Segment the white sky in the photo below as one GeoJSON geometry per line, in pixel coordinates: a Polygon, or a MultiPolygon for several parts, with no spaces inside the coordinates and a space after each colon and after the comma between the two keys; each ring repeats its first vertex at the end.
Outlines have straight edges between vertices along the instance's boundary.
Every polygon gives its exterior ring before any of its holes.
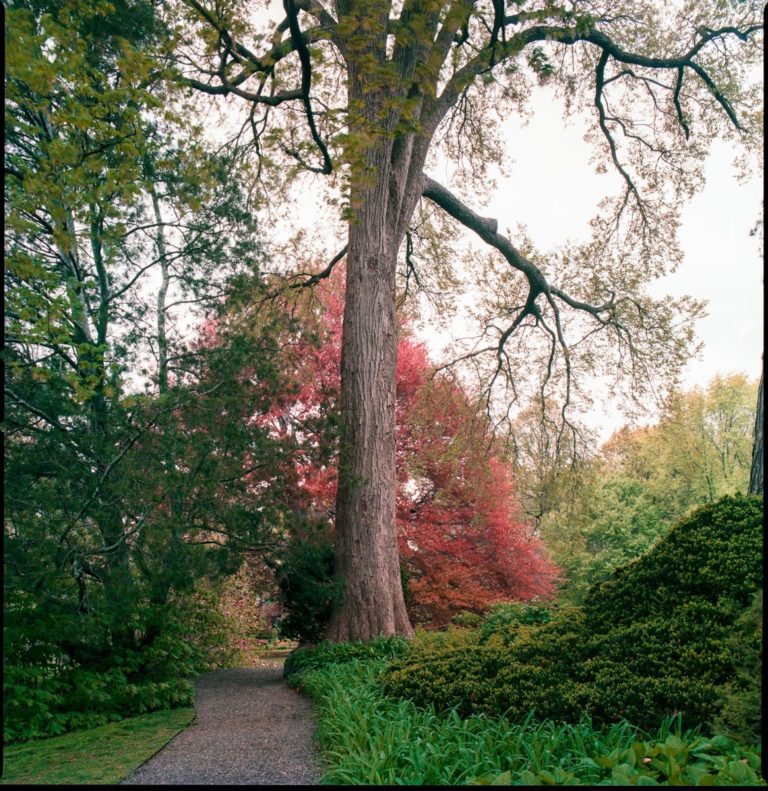
{"type": "MultiPolygon", "coordinates": [[[[685,257],[676,272],[652,284],[649,290],[654,296],[687,294],[707,302],[707,317],[699,320],[695,329],[704,346],[701,353],[689,362],[684,373],[683,388],[705,385],[717,374],[741,372],[754,380],[760,376],[763,341],[763,263],[758,236],[749,235],[762,213],[763,173],[757,172],[745,184],[737,181],[732,161],[736,149],[724,143],[716,143],[705,166],[706,185],[683,210],[679,240],[685,257]]],[[[569,241],[588,240],[589,223],[601,198],[616,191],[617,174],[596,175],[590,161],[591,148],[583,141],[584,128],[575,120],[564,127],[558,102],[545,94],[537,96],[534,113],[527,127],[507,123],[506,144],[514,163],[509,179],[499,179],[499,188],[488,207],[478,213],[498,219],[501,232],[523,222],[537,248],[543,253],[569,241]]],[[[625,420],[608,406],[589,421],[605,438],[625,420]]]]}
{"type": "MultiPolygon", "coordinates": [[[[698,335],[704,342],[703,354],[688,365],[685,381],[687,386],[704,385],[717,373],[740,371],[758,378],[763,344],[763,265],[758,237],[748,235],[762,213],[763,178],[760,172],[743,185],[736,180],[732,162],[734,149],[722,142],[715,145],[706,164],[707,184],[683,210],[680,240],[685,259],[676,272],[653,285],[652,294],[690,295],[708,301],[708,317],[697,324],[698,335]]],[[[509,127],[508,149],[520,152],[509,180],[504,180],[488,209],[480,213],[498,218],[501,227],[525,223],[536,246],[544,252],[568,241],[587,240],[589,223],[599,200],[615,187],[615,174],[597,175],[589,163],[590,148],[582,141],[582,131],[574,125],[563,128],[559,108],[545,99],[537,104],[536,112],[527,128],[509,127]]]]}

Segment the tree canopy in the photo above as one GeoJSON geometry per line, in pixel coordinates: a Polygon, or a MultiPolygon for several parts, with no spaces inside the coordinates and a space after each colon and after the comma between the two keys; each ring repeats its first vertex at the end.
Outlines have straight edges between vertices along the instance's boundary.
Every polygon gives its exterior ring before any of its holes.
{"type": "Polygon", "coordinates": [[[701,183],[701,163],[710,141],[718,135],[737,137],[752,148],[759,137],[759,90],[750,70],[760,61],[761,9],[753,2],[595,4],[591,2],[475,2],[471,0],[346,1],[286,0],[279,15],[249,13],[250,5],[183,0],[178,7],[183,42],[174,55],[179,81],[201,92],[240,99],[249,145],[262,164],[277,163],[279,176],[291,178],[297,168],[328,176],[340,187],[348,224],[347,271],[342,357],[340,481],[337,498],[337,573],[347,581],[345,598],[331,625],[330,636],[337,640],[411,631],[399,589],[395,520],[395,426],[397,266],[418,284],[415,219],[429,205],[474,233],[495,252],[481,274],[487,296],[481,315],[482,335],[461,355],[485,371],[488,400],[501,391],[508,406],[526,391],[559,404],[559,442],[570,424],[568,411],[584,372],[606,374],[632,398],[642,398],[654,379],[673,383],[692,346],[691,320],[701,309],[691,300],[651,299],[644,288],[649,279],[672,269],[681,255],[675,238],[680,206],[701,183]],[[549,261],[500,232],[498,220],[483,217],[471,206],[486,173],[484,164],[499,157],[494,115],[524,117],[538,83],[555,83],[565,111],[590,110],[596,167],[615,169],[623,187],[605,200],[593,223],[593,240],[549,261]],[[429,174],[441,154],[452,162],[458,187],[451,191],[429,174]]]}

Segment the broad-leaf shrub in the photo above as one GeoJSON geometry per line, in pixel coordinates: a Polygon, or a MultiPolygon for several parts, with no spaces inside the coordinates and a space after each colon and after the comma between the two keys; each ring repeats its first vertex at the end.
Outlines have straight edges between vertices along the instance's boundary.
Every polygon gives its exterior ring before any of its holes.
{"type": "Polygon", "coordinates": [[[532,626],[515,622],[493,634],[469,633],[461,647],[430,639],[416,640],[410,655],[394,662],[384,679],[390,693],[444,709],[455,707],[462,713],[506,714],[516,720],[534,710],[539,718],[573,721],[588,713],[597,725],[626,719],[644,728],[654,728],[663,717],[680,711],[689,725],[715,722],[720,713],[724,688],[761,644],[756,628],[734,640],[734,623],[762,584],[762,503],[759,498],[735,496],[696,510],[645,556],[617,570],[611,578],[590,590],[583,607],[560,611],[550,622],[532,626]]]}
{"type": "Polygon", "coordinates": [[[77,663],[58,652],[53,644],[38,640],[34,664],[25,662],[27,633],[13,626],[4,628],[3,737],[5,743],[58,735],[68,731],[97,727],[110,722],[156,710],[193,705],[193,686],[190,678],[201,671],[228,665],[231,658],[226,641],[226,621],[214,607],[210,591],[182,598],[167,607],[165,613],[154,611],[155,627],[160,630],[159,636],[148,645],[137,650],[115,648],[109,656],[95,655],[92,668],[77,663]]]}

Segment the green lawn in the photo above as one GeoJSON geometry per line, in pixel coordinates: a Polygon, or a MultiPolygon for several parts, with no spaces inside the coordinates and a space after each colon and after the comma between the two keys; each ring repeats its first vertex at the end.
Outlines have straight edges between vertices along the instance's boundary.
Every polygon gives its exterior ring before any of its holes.
{"type": "Polygon", "coordinates": [[[194,708],[185,708],[155,712],[97,728],[17,745],[5,746],[3,753],[2,784],[117,784],[148,759],[194,719],[194,708]]]}

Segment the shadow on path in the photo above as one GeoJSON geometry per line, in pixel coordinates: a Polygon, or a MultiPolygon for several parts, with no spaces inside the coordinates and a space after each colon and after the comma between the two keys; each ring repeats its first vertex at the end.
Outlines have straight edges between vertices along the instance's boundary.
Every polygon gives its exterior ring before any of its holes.
{"type": "Polygon", "coordinates": [[[192,725],[172,739],[164,748],[122,783],[138,785],[317,784],[320,774],[318,755],[312,738],[315,728],[311,702],[286,685],[282,677],[282,665],[269,667],[219,670],[200,675],[195,682],[195,698],[196,718],[192,725]]]}

